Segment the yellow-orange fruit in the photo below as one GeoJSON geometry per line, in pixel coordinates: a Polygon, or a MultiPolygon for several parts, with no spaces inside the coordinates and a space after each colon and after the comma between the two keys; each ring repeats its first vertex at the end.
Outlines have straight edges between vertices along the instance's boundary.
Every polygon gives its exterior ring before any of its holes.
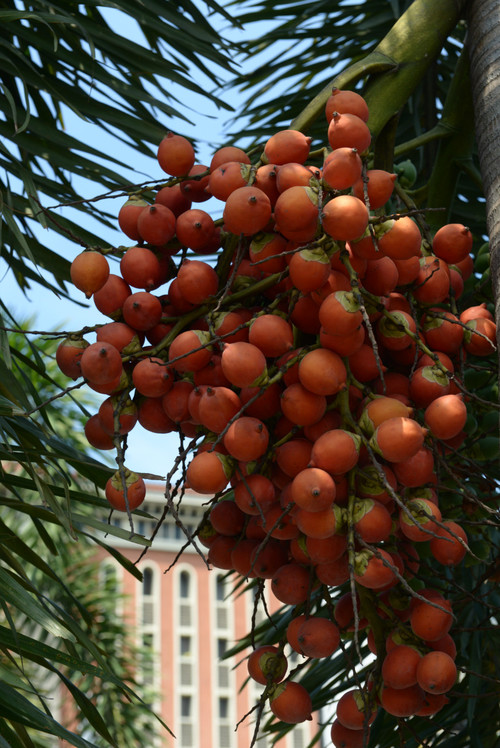
{"type": "Polygon", "coordinates": [[[422,428],[415,420],[402,416],[395,416],[382,422],[375,431],[370,441],[372,448],[385,459],[390,462],[397,462],[402,461],[411,457],[422,447],[427,429],[422,428]]]}
{"type": "Polygon", "coordinates": [[[288,129],[275,132],[268,140],[264,148],[264,154],[268,162],[277,165],[285,164],[291,162],[303,163],[308,158],[312,138],[297,130],[288,129]]]}
{"type": "Polygon", "coordinates": [[[264,229],[270,220],[272,211],[270,199],[262,190],[254,186],[246,186],[235,189],[228,197],[223,212],[224,225],[227,230],[235,234],[252,235],[264,229]]]}
{"type": "Polygon", "coordinates": [[[108,262],[105,256],[94,250],[81,252],[72,262],[70,268],[70,273],[71,279],[76,288],[84,292],[87,298],[91,298],[92,294],[101,289],[109,277],[110,270],[108,262]]]}
{"type": "Polygon", "coordinates": [[[321,215],[322,226],[325,232],[335,240],[348,241],[355,240],[362,236],[368,225],[369,215],[366,204],[353,195],[340,195],[333,198],[324,205],[321,215]]]}
{"type": "Polygon", "coordinates": [[[188,173],[194,164],[195,160],[195,154],[193,146],[187,139],[182,136],[169,132],[162,140],[159,145],[157,153],[157,159],[160,166],[165,172],[172,176],[182,176],[188,173]]]}

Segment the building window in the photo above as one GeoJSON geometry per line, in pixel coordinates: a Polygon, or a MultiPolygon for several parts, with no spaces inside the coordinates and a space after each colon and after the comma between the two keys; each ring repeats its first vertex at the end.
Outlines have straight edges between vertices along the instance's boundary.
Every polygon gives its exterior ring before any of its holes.
{"type": "Polygon", "coordinates": [[[223,575],[217,573],[216,582],[216,597],[217,601],[224,602],[226,595],[226,588],[225,579],[223,575]]]}
{"type": "Polygon", "coordinates": [[[175,571],[174,583],[175,605],[175,632],[177,700],[176,708],[178,724],[173,731],[180,737],[179,748],[194,748],[198,743],[198,692],[197,688],[198,678],[196,617],[197,603],[196,577],[191,567],[178,565],[175,571]]]}
{"type": "Polygon", "coordinates": [[[184,599],[189,597],[190,593],[190,575],[186,571],[182,571],[179,576],[180,597],[184,599]]]}
{"type": "Polygon", "coordinates": [[[181,717],[186,718],[192,717],[192,700],[191,696],[182,695],[181,698],[181,717]]]}
{"type": "Polygon", "coordinates": [[[160,691],[160,678],[159,665],[161,649],[160,601],[159,584],[160,578],[159,571],[153,564],[147,564],[141,568],[143,579],[142,583],[138,582],[138,613],[137,617],[138,625],[138,634],[142,649],[141,679],[142,683],[151,689],[151,696],[154,701],[160,691]]]}
{"type": "Polygon", "coordinates": [[[224,720],[228,718],[229,714],[229,699],[226,697],[221,697],[223,698],[219,698],[219,718],[224,720]]]}
{"type": "Polygon", "coordinates": [[[220,748],[235,748],[236,744],[234,701],[235,684],[234,679],[234,663],[233,658],[223,659],[234,641],[234,633],[233,612],[234,602],[231,596],[229,584],[223,573],[215,573],[213,584],[213,599],[214,603],[213,618],[214,627],[213,634],[213,650],[217,659],[215,666],[213,711],[214,717],[214,731],[213,742],[220,748]]]}
{"type": "Polygon", "coordinates": [[[148,597],[153,594],[153,572],[151,568],[147,567],[143,569],[143,596],[148,597]]]}
{"type": "Polygon", "coordinates": [[[226,639],[219,638],[217,641],[217,647],[218,655],[219,659],[222,659],[226,652],[228,648],[228,644],[226,639]]]}

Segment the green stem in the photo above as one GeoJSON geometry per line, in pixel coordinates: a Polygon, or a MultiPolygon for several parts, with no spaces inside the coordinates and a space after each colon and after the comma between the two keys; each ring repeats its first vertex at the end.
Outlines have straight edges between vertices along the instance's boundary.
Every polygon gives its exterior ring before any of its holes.
{"type": "Polygon", "coordinates": [[[442,140],[447,138],[453,134],[453,129],[441,120],[434,127],[418,136],[395,147],[394,152],[394,158],[397,159],[406,154],[412,152],[421,147],[437,140],[442,140]]]}
{"type": "Polygon", "coordinates": [[[474,113],[471,90],[468,55],[465,47],[457,62],[454,74],[443,109],[442,122],[450,133],[449,137],[441,141],[435,158],[432,172],[428,182],[427,199],[427,208],[446,207],[447,210],[440,212],[433,211],[426,214],[426,219],[431,228],[435,230],[450,220],[449,210],[455,195],[459,176],[465,165],[471,162],[474,143],[474,113]]]}
{"type": "Polygon", "coordinates": [[[377,606],[374,594],[366,588],[358,584],[356,587],[360,603],[360,607],[363,617],[367,619],[374,636],[376,650],[377,652],[377,664],[380,669],[385,656],[386,648],[386,635],[384,621],[379,614],[377,610],[377,606]]]}
{"type": "Polygon", "coordinates": [[[440,53],[444,41],[459,21],[466,4],[465,0],[415,0],[395,24],[373,52],[395,62],[395,69],[370,78],[364,93],[370,112],[369,126],[375,140],[387,123],[400,112],[430,66],[440,53]]]}
{"type": "Polygon", "coordinates": [[[291,123],[290,128],[306,132],[317,118],[324,113],[324,108],[333,88],[343,89],[351,87],[359,80],[368,76],[396,69],[396,62],[375,50],[362,60],[356,62],[337,75],[330,83],[326,85],[291,123]]]}

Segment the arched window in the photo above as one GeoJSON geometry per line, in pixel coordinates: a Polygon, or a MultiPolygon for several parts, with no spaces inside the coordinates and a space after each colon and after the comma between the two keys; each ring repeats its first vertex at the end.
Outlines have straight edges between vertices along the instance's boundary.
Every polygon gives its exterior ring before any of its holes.
{"type": "Polygon", "coordinates": [[[153,697],[159,695],[160,685],[160,674],[158,664],[160,660],[161,648],[160,592],[160,572],[156,565],[149,562],[141,567],[143,582],[138,581],[137,596],[137,618],[139,642],[142,651],[141,680],[144,685],[150,687],[153,697]]]}
{"type": "Polygon", "coordinates": [[[196,577],[192,568],[187,565],[179,565],[175,572],[174,580],[176,669],[175,680],[177,685],[176,690],[176,726],[175,730],[182,748],[195,748],[199,745],[198,724],[198,661],[196,655],[198,645],[196,625],[197,597],[196,577]]]}
{"type": "MultiPolygon", "coordinates": [[[[247,617],[249,621],[255,619],[255,625],[259,625],[266,617],[264,605],[264,600],[267,602],[267,597],[265,588],[262,590],[263,600],[261,596],[260,589],[257,585],[252,585],[247,592],[247,617]]],[[[251,707],[259,703],[262,692],[262,686],[252,679],[249,680],[246,687],[248,690],[250,706],[251,707]]],[[[255,743],[255,748],[271,748],[272,742],[265,734],[260,734],[255,743]]],[[[250,718],[249,722],[252,738],[255,725],[255,712],[250,718]]]]}
{"type": "Polygon", "coordinates": [[[235,683],[234,678],[234,658],[223,659],[226,653],[234,645],[234,630],[233,611],[234,601],[231,595],[230,583],[223,573],[216,572],[212,583],[213,587],[212,596],[214,611],[213,645],[212,649],[217,660],[215,664],[215,676],[213,680],[214,692],[214,705],[213,709],[214,719],[214,744],[221,748],[235,748],[236,742],[234,704],[235,683]]]}
{"type": "Polygon", "coordinates": [[[184,599],[189,598],[190,594],[190,574],[186,570],[180,571],[179,580],[179,592],[180,598],[184,599]]]}
{"type": "Polygon", "coordinates": [[[149,567],[145,567],[143,570],[143,597],[151,597],[153,594],[153,570],[149,567]]]}

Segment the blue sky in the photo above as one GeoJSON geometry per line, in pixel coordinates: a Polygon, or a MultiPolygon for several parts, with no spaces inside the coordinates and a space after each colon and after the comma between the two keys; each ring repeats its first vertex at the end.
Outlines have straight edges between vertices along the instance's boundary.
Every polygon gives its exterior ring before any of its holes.
{"type": "MultiPolygon", "coordinates": [[[[34,318],[32,329],[47,331],[61,330],[76,331],[86,326],[111,321],[98,312],[91,301],[87,302],[83,294],[74,289],[73,297],[79,304],[68,301],[41,286],[33,285],[26,295],[21,292],[10,272],[5,270],[5,265],[0,265],[0,292],[2,299],[19,320],[34,318]]],[[[181,120],[171,119],[165,122],[165,132],[171,130],[197,140],[197,163],[209,163],[213,152],[212,143],[224,143],[224,127],[230,114],[225,110],[219,110],[208,100],[184,90],[175,91],[187,116],[195,122],[191,126],[181,120]]],[[[130,468],[137,471],[162,475],[166,475],[177,454],[178,438],[176,434],[158,435],[146,431],[137,425],[129,436],[127,462],[130,468]]],[[[132,184],[148,180],[159,181],[167,178],[155,160],[149,160],[130,150],[129,154],[124,153],[124,146],[102,131],[78,118],[71,110],[64,110],[64,123],[66,131],[87,142],[98,142],[103,153],[118,154],[135,167],[127,175],[132,184]]],[[[94,226],[90,216],[86,228],[95,230],[111,246],[132,243],[120,232],[117,222],[115,231],[94,226]]],[[[107,9],[107,13],[114,18],[114,27],[121,26],[128,37],[140,41],[141,35],[136,25],[118,11],[107,9]]],[[[48,242],[53,241],[53,248],[71,260],[81,251],[81,247],[63,239],[53,232],[48,242]]],[[[125,200],[121,197],[103,201],[101,205],[112,214],[116,215],[125,200]]],[[[80,194],[85,198],[95,197],[95,187],[80,179],[80,194]]],[[[199,206],[206,210],[217,211],[221,205],[218,201],[212,200],[199,206]]],[[[59,209],[60,215],[70,215],[68,209],[59,209]]],[[[237,96],[232,95],[233,106],[238,106],[237,96]]],[[[199,71],[193,68],[193,76],[201,77],[199,71]]],[[[114,265],[111,272],[118,272],[118,266],[114,265]]],[[[39,233],[51,231],[40,227],[39,233]]],[[[94,340],[88,335],[89,343],[94,340]]]]}

